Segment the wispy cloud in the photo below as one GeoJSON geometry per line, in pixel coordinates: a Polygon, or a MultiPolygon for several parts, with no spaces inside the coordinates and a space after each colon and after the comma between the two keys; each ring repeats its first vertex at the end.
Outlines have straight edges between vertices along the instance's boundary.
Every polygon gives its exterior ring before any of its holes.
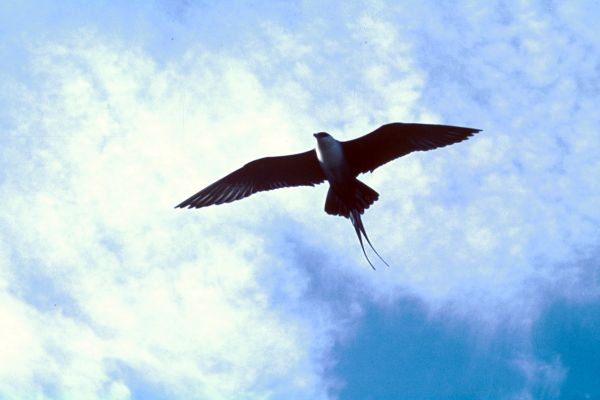
{"type": "MultiPolygon", "coordinates": [[[[18,355],[29,378],[15,381],[5,374],[6,393],[55,393],[60,396],[126,397],[128,375],[119,373],[123,365],[142,374],[146,380],[178,396],[207,398],[230,398],[263,396],[317,398],[325,396],[331,384],[323,373],[337,325],[325,302],[304,299],[303,277],[280,271],[288,263],[264,252],[264,233],[239,227],[229,228],[222,222],[248,212],[236,207],[203,216],[171,210],[177,199],[213,177],[200,164],[226,169],[234,167],[233,151],[248,159],[257,143],[249,132],[262,124],[265,132],[285,132],[286,106],[268,96],[254,76],[235,60],[212,60],[198,52],[194,73],[181,77],[173,65],[161,70],[141,53],[105,43],[94,43],[97,36],[84,32],[65,44],[48,43],[35,49],[35,74],[44,84],[33,89],[19,87],[28,113],[17,113],[9,138],[14,174],[3,183],[3,237],[11,245],[12,260],[2,268],[7,277],[5,284],[6,324],[19,330],[4,330],[11,352],[3,353],[3,365],[15,364],[10,354],[18,355]],[[258,279],[266,273],[277,275],[279,287],[264,286],[258,279]],[[273,304],[275,289],[283,305],[273,304]],[[233,114],[228,110],[238,107],[241,112],[233,114]]],[[[256,201],[253,213],[245,217],[247,224],[257,225],[268,208],[256,201]]],[[[259,138],[260,151],[269,151],[269,143],[259,138]]],[[[5,373],[19,373],[13,367],[5,373]]]]}
{"type": "MultiPolygon", "coordinates": [[[[3,243],[0,249],[0,313],[5,350],[0,352],[0,393],[10,398],[23,394],[55,397],[141,398],[149,387],[157,398],[332,398],[339,383],[332,373],[334,345],[350,334],[366,304],[393,305],[412,295],[437,315],[452,316],[493,341],[499,326],[509,323],[508,333],[524,343],[539,316],[556,299],[593,299],[598,297],[597,266],[588,260],[597,249],[600,193],[595,177],[600,176],[597,105],[595,28],[574,23],[590,14],[579,6],[563,5],[548,9],[531,5],[392,5],[374,1],[362,9],[342,4],[335,11],[339,18],[327,18],[327,6],[314,3],[283,9],[235,10],[241,21],[234,27],[213,7],[161,4],[109,13],[97,4],[90,13],[75,7],[80,22],[67,21],[50,28],[58,35],[38,35],[45,23],[32,24],[1,50],[19,55],[0,75],[0,89],[11,98],[1,99],[0,225],[3,243]],[[314,145],[310,133],[324,129],[345,140],[393,120],[451,123],[485,129],[477,138],[443,150],[412,155],[363,178],[383,196],[364,218],[372,238],[393,267],[373,272],[365,267],[348,222],[321,213],[326,188],[301,188],[254,196],[242,202],[195,212],[171,209],[180,200],[252,158],[300,151],[314,145]],[[97,13],[115,29],[106,31],[94,22],[97,13]]],[[[549,397],[556,396],[567,369],[559,359],[539,359],[524,345],[514,352],[514,368],[525,378],[524,397],[547,381],[549,397]]]]}

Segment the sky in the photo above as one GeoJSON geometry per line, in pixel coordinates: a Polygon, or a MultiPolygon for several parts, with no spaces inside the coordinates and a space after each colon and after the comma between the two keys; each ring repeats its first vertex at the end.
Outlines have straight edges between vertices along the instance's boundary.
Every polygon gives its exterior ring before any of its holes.
{"type": "Polygon", "coordinates": [[[515,399],[600,399],[600,113],[600,24],[600,3],[589,1],[426,2],[220,1],[7,1],[0,3],[0,399],[253,399],[515,399]],[[458,125],[484,130],[468,141],[429,152],[413,153],[359,178],[380,193],[380,199],[362,217],[372,242],[390,265],[373,271],[364,259],[349,221],[323,213],[327,184],[261,193],[239,202],[196,210],[173,209],[179,202],[247,162],[260,157],[300,152],[315,147],[313,132],[326,131],[341,140],[351,139],[392,121],[458,125]]]}

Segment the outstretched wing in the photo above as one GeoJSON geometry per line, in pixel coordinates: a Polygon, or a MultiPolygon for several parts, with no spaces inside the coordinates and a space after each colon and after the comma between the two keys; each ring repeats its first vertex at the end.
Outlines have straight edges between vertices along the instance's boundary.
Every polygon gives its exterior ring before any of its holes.
{"type": "Polygon", "coordinates": [[[292,155],[262,158],[249,163],[207,187],[176,206],[180,208],[200,208],[215,204],[220,204],[242,199],[260,191],[266,191],[286,187],[307,185],[312,186],[323,182],[325,178],[314,150],[292,155]]]}
{"type": "Polygon", "coordinates": [[[345,155],[349,165],[355,175],[373,170],[386,163],[414,151],[425,151],[463,141],[481,130],[478,129],[443,125],[391,123],[382,126],[371,133],[350,141],[342,142],[345,155]]]}

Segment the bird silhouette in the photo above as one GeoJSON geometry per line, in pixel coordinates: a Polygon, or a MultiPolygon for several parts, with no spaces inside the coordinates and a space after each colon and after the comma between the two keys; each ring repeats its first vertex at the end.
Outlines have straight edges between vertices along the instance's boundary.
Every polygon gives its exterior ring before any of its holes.
{"type": "Polygon", "coordinates": [[[317,141],[316,148],[302,153],[258,159],[250,162],[200,191],[179,204],[175,208],[198,208],[226,203],[242,199],[258,192],[293,186],[313,186],[328,180],[329,186],[324,208],[326,213],[349,218],[354,228],[364,255],[370,266],[375,269],[364,248],[363,236],[375,254],[387,265],[386,261],[380,256],[371,243],[364,228],[361,217],[365,210],[379,198],[379,194],[356,178],[360,174],[370,172],[391,161],[415,151],[426,151],[460,142],[481,131],[477,129],[445,125],[406,123],[391,123],[382,126],[372,132],[353,140],[338,141],[325,131],[313,134],[317,141]]]}

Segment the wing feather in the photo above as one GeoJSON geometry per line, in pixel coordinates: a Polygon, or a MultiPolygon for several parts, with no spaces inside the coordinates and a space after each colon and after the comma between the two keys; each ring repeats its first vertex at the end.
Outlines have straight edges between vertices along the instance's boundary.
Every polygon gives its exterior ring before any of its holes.
{"type": "Polygon", "coordinates": [[[200,208],[215,204],[221,204],[239,200],[261,191],[266,191],[284,187],[299,186],[313,186],[324,181],[325,177],[319,163],[314,149],[306,152],[291,155],[258,159],[247,164],[205,188],[176,206],[180,208],[200,208]]]}
{"type": "Polygon", "coordinates": [[[444,125],[392,123],[383,126],[368,134],[353,140],[342,142],[345,155],[352,170],[355,175],[374,170],[384,164],[414,151],[425,151],[457,143],[467,139],[481,130],[477,129],[444,125]]]}

